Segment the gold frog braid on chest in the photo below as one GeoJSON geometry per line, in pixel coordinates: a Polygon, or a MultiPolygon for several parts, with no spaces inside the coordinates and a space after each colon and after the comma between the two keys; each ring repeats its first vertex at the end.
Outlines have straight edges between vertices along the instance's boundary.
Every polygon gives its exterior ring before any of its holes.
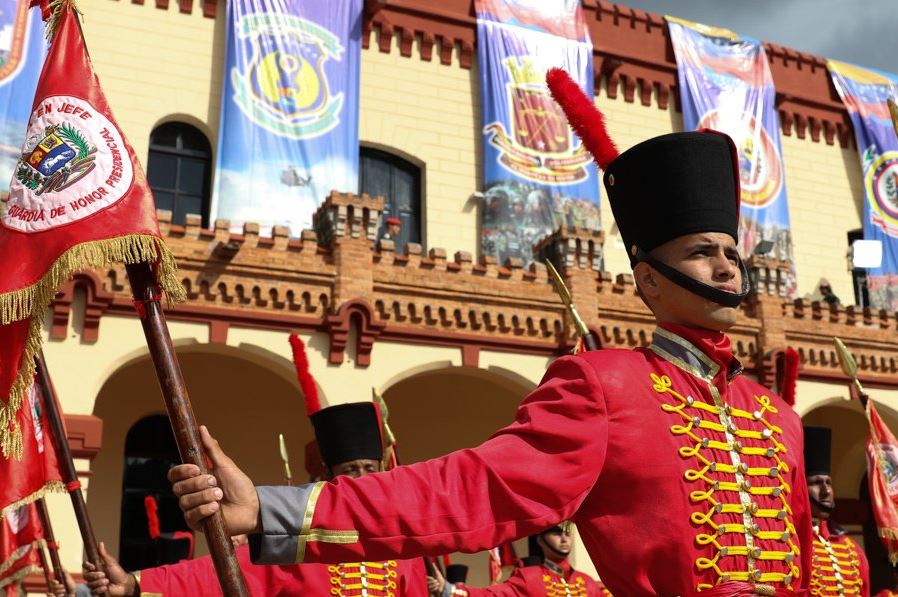
{"type": "Polygon", "coordinates": [[[395,597],[397,593],[398,580],[397,563],[394,559],[386,562],[372,562],[346,563],[327,566],[330,574],[330,594],[335,597],[395,597]]]}
{"type": "Polygon", "coordinates": [[[701,484],[703,488],[690,492],[690,501],[703,509],[691,512],[691,523],[708,529],[696,535],[696,544],[714,549],[713,557],[699,557],[694,564],[699,571],[713,571],[718,576],[715,584],[700,583],[697,587],[699,591],[727,581],[753,582],[759,594],[772,594],[773,588],[767,583],[781,583],[789,589],[800,573],[796,560],[799,553],[791,508],[787,500],[791,488],[783,476],[790,468],[782,458],[787,448],[780,440],[783,431],[764,417],[778,412],[767,396],[754,396],[758,408],[751,412],[726,405],[713,383],[707,383],[714,401],[713,405],[676,392],[669,377],[650,374],[654,390],[660,395],[669,395],[676,401],[672,404],[662,402],[661,407],[665,412],[678,415],[683,423],[670,426],[673,435],[688,438],[690,444],[679,448],[680,457],[692,463],[695,468],[687,468],[684,474],[685,481],[701,484]],[[725,558],[745,558],[744,569],[726,570],[720,567],[725,558]],[[762,571],[757,565],[761,562],[780,562],[780,571],[762,571]],[[721,538],[735,534],[742,540],[735,545],[723,545],[721,538]],[[757,523],[760,518],[773,521],[774,530],[762,530],[757,523]],[[713,451],[727,452],[729,462],[716,462],[713,451]],[[733,515],[742,520],[737,523],[721,520],[722,515],[733,515]],[[722,499],[727,494],[736,494],[736,504],[722,499]],[[749,466],[748,461],[753,461],[764,466],[749,466]],[[772,480],[776,485],[764,485],[772,480]]]}
{"type": "Polygon", "coordinates": [[[563,577],[557,577],[551,574],[545,573],[543,579],[547,597],[587,597],[587,590],[583,578],[578,577],[571,582],[567,582],[563,577]]]}
{"type": "Polygon", "coordinates": [[[819,532],[819,528],[815,526],[813,546],[814,550],[812,572],[810,582],[810,594],[816,596],[847,596],[860,595],[864,581],[860,573],[860,563],[858,555],[853,545],[848,542],[832,542],[824,538],[819,532]]]}

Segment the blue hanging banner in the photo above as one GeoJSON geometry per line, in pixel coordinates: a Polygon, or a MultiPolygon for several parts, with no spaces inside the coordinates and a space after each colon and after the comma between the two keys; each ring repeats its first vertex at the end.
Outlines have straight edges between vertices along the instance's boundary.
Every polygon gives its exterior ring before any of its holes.
{"type": "Polygon", "coordinates": [[[21,155],[22,141],[32,110],[32,104],[46,52],[44,37],[44,27],[39,8],[29,10],[27,0],[0,0],[0,180],[4,181],[3,194],[7,193],[17,163],[21,155]]]}
{"type": "Polygon", "coordinates": [[[739,151],[739,167],[741,183],[740,250],[745,258],[763,246],[762,241],[772,241],[772,249],[763,253],[788,262],[793,266],[787,287],[788,296],[794,296],[796,289],[791,231],[787,200],[779,121],[775,103],[775,90],[764,48],[758,40],[740,36],[728,30],[707,26],[667,16],[667,21],[678,69],[678,79],[685,130],[708,128],[726,133],[733,139],[739,151]]]}
{"type": "Polygon", "coordinates": [[[230,220],[234,228],[247,221],[259,222],[262,226],[287,225],[295,236],[310,226],[313,213],[331,190],[357,193],[358,181],[359,76],[360,68],[362,0],[308,2],[301,0],[234,0],[227,3],[227,50],[212,215],[230,220]]]}
{"type": "Polygon", "coordinates": [[[867,280],[871,307],[898,311],[898,136],[887,105],[888,100],[898,101],[898,76],[835,61],[829,61],[828,66],[833,82],[849,114],[854,129],[863,175],[865,197],[863,223],[864,240],[879,240],[882,244],[882,267],[867,269],[867,280]]]}
{"type": "Polygon", "coordinates": [[[562,225],[599,229],[599,189],[597,169],[590,155],[570,130],[563,112],[551,97],[545,83],[545,72],[552,67],[562,67],[592,95],[593,71],[592,48],[580,0],[476,0],[484,158],[484,200],[481,224],[481,250],[483,255],[493,256],[502,264],[509,258],[521,259],[527,266],[533,259],[532,244],[562,225]]]}

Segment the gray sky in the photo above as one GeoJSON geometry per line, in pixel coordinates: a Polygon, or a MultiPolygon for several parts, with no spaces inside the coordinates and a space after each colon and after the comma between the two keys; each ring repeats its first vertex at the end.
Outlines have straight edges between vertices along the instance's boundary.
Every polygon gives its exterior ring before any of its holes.
{"type": "Polygon", "coordinates": [[[614,0],[618,3],[660,14],[668,14],[690,20],[727,28],[738,33],[825,57],[880,69],[898,75],[898,0],[614,0]]]}

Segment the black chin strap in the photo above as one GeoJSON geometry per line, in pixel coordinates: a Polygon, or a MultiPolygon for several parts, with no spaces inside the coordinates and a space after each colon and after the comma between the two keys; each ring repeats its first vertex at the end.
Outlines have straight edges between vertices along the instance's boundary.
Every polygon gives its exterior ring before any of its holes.
{"type": "Polygon", "coordinates": [[[751,288],[747,269],[742,259],[739,259],[739,266],[742,276],[742,290],[738,293],[724,291],[699,281],[664,263],[641,249],[637,249],[636,257],[637,262],[644,262],[654,268],[666,278],[681,287],[695,294],[720,305],[733,308],[738,307],[744,298],[748,295],[751,288]]]}

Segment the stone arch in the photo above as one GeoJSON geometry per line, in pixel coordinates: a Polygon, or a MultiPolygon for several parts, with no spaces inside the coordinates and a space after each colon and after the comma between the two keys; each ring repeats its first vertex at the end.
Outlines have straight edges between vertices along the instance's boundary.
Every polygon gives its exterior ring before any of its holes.
{"type": "MultiPolygon", "coordinates": [[[[398,454],[401,462],[405,464],[426,460],[453,451],[479,445],[497,430],[512,422],[517,407],[521,400],[535,385],[522,377],[515,377],[494,367],[487,369],[452,366],[444,362],[431,362],[416,367],[395,376],[384,386],[383,396],[389,407],[391,426],[399,441],[398,454]]],[[[452,561],[469,565],[469,580],[472,585],[485,586],[489,584],[487,576],[487,555],[481,554],[452,554],[452,561]]],[[[515,543],[518,554],[526,556],[526,539],[515,543]]]]}
{"type": "MultiPolygon", "coordinates": [[[[302,480],[304,446],[313,436],[292,364],[285,358],[253,345],[242,344],[236,347],[192,342],[178,348],[178,354],[197,420],[207,425],[226,450],[255,481],[261,484],[283,484],[283,466],[278,453],[278,433],[284,433],[297,481],[302,480]]],[[[104,421],[103,448],[92,462],[88,504],[98,536],[117,552],[121,510],[124,443],[126,435],[133,424],[147,416],[165,412],[151,359],[144,349],[135,351],[117,360],[117,365],[105,378],[96,396],[93,413],[104,421]]],[[[205,543],[198,539],[197,554],[205,553],[205,543]]]]}

